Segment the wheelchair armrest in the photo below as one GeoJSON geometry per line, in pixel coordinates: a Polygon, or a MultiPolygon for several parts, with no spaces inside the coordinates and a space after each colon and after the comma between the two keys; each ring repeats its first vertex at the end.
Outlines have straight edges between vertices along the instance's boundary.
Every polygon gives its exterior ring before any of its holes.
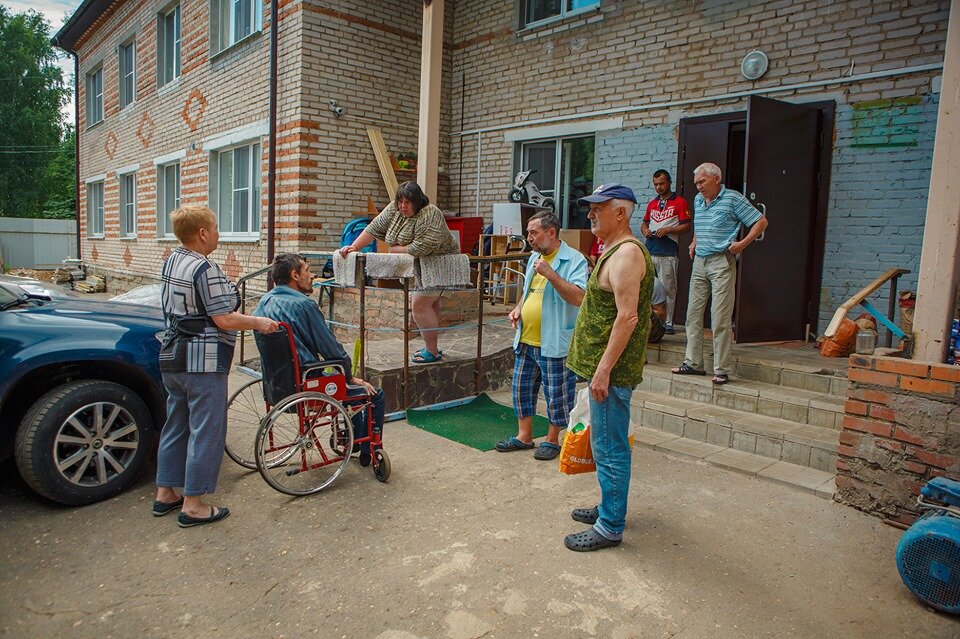
{"type": "Polygon", "coordinates": [[[336,370],[345,377],[347,377],[342,363],[338,360],[324,360],[301,368],[301,379],[302,381],[307,379],[309,373],[318,369],[332,368],[336,370]]]}

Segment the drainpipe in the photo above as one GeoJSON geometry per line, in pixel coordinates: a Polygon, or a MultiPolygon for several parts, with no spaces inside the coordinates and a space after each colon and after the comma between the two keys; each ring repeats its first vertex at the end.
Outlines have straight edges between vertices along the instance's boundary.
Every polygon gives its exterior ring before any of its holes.
{"type": "Polygon", "coordinates": [[[268,241],[267,254],[267,263],[272,263],[275,253],[276,192],[276,157],[277,99],[278,72],[277,68],[278,48],[278,0],[270,0],[270,48],[269,131],[268,186],[268,222],[267,237],[268,241]]]}
{"type": "Polygon", "coordinates": [[[74,57],[74,98],[75,120],[75,199],[76,221],[76,239],[77,259],[82,259],[81,246],[81,224],[80,201],[80,149],[79,145],[80,141],[79,116],[79,66],[78,55],[76,51],[67,51],[74,57]]]}

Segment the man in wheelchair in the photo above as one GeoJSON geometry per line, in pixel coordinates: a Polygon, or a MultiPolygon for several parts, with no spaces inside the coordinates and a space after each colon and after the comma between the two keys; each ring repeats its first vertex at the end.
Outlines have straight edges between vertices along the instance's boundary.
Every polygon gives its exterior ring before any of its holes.
{"type": "MultiPolygon", "coordinates": [[[[334,361],[342,366],[348,380],[347,397],[370,397],[373,409],[373,432],[382,432],[385,409],[385,397],[382,389],[374,387],[359,377],[351,377],[352,366],[351,359],[329,329],[317,303],[308,296],[313,290],[312,284],[314,277],[306,260],[298,254],[286,253],[276,256],[269,273],[275,287],[262,297],[254,312],[254,316],[261,316],[291,325],[300,367],[305,368],[322,361],[334,361]]],[[[367,421],[362,410],[353,417],[354,435],[358,438],[367,436],[367,421]]],[[[371,460],[370,443],[362,443],[360,447],[360,464],[367,467],[371,460]]]]}

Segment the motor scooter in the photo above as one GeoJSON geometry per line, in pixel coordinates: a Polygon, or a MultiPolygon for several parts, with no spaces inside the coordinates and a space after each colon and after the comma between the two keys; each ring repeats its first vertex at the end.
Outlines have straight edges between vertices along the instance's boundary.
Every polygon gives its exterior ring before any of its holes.
{"type": "Polygon", "coordinates": [[[508,195],[508,201],[515,203],[526,203],[536,206],[555,210],[555,203],[553,198],[542,194],[535,183],[529,177],[538,171],[534,169],[532,170],[520,171],[515,178],[514,183],[508,195]]]}

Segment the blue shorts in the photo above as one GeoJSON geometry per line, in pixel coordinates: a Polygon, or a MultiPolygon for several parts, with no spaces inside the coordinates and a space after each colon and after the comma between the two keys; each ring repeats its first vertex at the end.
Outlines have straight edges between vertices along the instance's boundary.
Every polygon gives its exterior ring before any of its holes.
{"type": "Polygon", "coordinates": [[[541,348],[520,343],[515,351],[515,363],[512,387],[513,402],[518,419],[535,415],[537,399],[542,382],[548,411],[548,417],[551,424],[563,428],[567,428],[570,412],[574,406],[576,395],[576,375],[565,367],[565,358],[549,358],[541,356],[541,348]]]}

